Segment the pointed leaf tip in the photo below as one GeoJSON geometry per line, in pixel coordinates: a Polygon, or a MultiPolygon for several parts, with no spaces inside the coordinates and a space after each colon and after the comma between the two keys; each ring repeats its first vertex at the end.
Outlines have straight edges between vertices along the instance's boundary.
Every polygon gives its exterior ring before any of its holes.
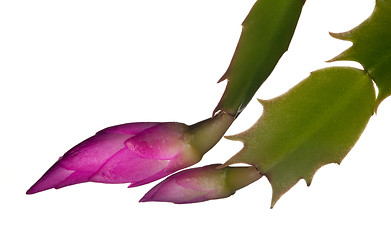
{"type": "Polygon", "coordinates": [[[271,102],[270,100],[258,99],[257,99],[260,104],[261,104],[263,108],[267,107],[271,102]]]}
{"type": "Polygon", "coordinates": [[[311,183],[312,183],[313,177],[311,176],[312,177],[304,178],[304,180],[305,180],[308,187],[310,187],[311,183]]]}
{"type": "Polygon", "coordinates": [[[354,41],[354,39],[353,35],[351,31],[347,31],[345,32],[336,33],[332,32],[329,32],[329,35],[339,40],[346,41],[350,41],[350,42],[354,41]]]}
{"type": "Polygon", "coordinates": [[[224,136],[224,138],[229,140],[236,141],[242,141],[240,137],[237,135],[232,135],[228,136],[224,136]]]}

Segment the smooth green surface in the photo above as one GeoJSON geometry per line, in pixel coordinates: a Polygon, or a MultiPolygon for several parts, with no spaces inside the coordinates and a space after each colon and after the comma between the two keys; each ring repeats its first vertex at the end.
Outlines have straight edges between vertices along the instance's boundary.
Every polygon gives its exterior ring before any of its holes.
{"type": "Polygon", "coordinates": [[[379,94],[377,98],[377,106],[387,97],[391,95],[391,0],[377,0],[375,9],[371,16],[365,21],[357,27],[348,32],[336,34],[332,33],[331,35],[336,38],[353,42],[353,46],[332,60],[334,61],[343,60],[357,61],[362,64],[365,69],[375,82],[379,89],[379,94]]]}
{"type": "Polygon", "coordinates": [[[189,143],[195,151],[196,151],[202,156],[217,144],[231,125],[234,120],[232,116],[226,113],[221,112],[210,118],[190,126],[189,128],[189,132],[187,136],[189,143]]]}
{"type": "Polygon", "coordinates": [[[227,86],[223,96],[214,112],[221,110],[235,116],[239,114],[247,105],[261,85],[268,77],[285,51],[287,50],[293,35],[303,6],[305,1],[301,0],[258,0],[253,7],[242,25],[243,29],[236,49],[233,58],[227,71],[219,81],[228,80],[227,86]]]}
{"type": "Polygon", "coordinates": [[[263,115],[250,129],[240,134],[228,138],[241,141],[245,144],[240,152],[224,164],[224,166],[236,163],[246,163],[255,166],[261,174],[267,176],[273,189],[272,207],[279,198],[303,177],[309,185],[315,172],[322,166],[329,163],[340,163],[359,138],[374,111],[375,101],[375,91],[372,81],[365,72],[354,68],[340,67],[333,67],[315,71],[307,78],[286,93],[276,98],[261,102],[264,107],[263,115]]]}

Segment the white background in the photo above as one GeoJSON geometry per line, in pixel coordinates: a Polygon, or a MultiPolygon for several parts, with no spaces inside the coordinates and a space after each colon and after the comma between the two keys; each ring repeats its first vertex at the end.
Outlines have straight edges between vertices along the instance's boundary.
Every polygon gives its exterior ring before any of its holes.
{"type": "MultiPolygon", "coordinates": [[[[274,209],[270,209],[271,187],[265,178],[238,192],[230,198],[191,205],[177,205],[165,203],[138,203],[138,201],[155,183],[129,190],[126,185],[111,185],[87,183],[28,196],[24,193],[65,151],[102,128],[121,123],[143,121],[176,121],[191,124],[210,117],[225,87],[225,83],[215,84],[229,64],[241,30],[240,26],[255,0],[148,0],[143,1],[73,0],[64,1],[46,0],[1,0],[0,5],[0,95],[1,118],[0,201],[0,239],[8,240],[27,239],[309,239],[390,239],[391,206],[390,187],[390,168],[391,100],[387,99],[380,107],[377,115],[372,118],[362,137],[340,166],[328,165],[317,172],[309,189],[302,180],[279,200],[274,209]]],[[[361,66],[355,63],[324,63],[348,47],[349,43],[333,39],[327,33],[345,31],[357,25],[369,16],[375,4],[375,0],[308,0],[304,9],[289,51],[282,59],[271,76],[256,94],[257,98],[268,99],[284,92],[318,68],[335,65],[361,66]]],[[[240,143],[222,140],[197,166],[224,162],[241,148],[240,143]]],[[[229,130],[228,135],[240,132],[251,126],[261,114],[262,107],[254,99],[229,130]]]]}

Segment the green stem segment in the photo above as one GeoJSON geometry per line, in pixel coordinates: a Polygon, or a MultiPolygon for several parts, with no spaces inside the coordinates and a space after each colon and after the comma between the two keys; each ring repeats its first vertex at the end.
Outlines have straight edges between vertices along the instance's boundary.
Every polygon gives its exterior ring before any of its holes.
{"type": "Polygon", "coordinates": [[[202,155],[204,154],[217,144],[217,143],[223,136],[229,127],[230,127],[234,120],[233,116],[224,112],[220,112],[213,117],[190,126],[189,134],[190,138],[191,145],[202,155]]]}
{"type": "Polygon", "coordinates": [[[225,180],[226,182],[226,187],[227,187],[232,190],[235,191],[244,187],[256,181],[262,177],[262,176],[255,167],[249,166],[251,167],[226,167],[221,169],[225,170],[226,176],[225,180]]]}
{"type": "Polygon", "coordinates": [[[224,111],[236,117],[247,105],[261,85],[271,73],[281,57],[288,48],[292,38],[305,1],[306,0],[258,0],[253,7],[243,23],[243,29],[236,49],[232,60],[228,69],[218,82],[228,79],[228,84],[220,101],[214,112],[224,111]]]}

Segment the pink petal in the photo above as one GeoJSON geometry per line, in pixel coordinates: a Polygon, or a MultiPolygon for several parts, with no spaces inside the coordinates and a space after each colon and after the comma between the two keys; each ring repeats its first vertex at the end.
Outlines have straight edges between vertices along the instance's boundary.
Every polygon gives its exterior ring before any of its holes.
{"type": "Polygon", "coordinates": [[[89,178],[95,174],[106,161],[110,157],[122,149],[127,149],[124,144],[125,140],[133,135],[128,135],[113,133],[97,133],[95,136],[91,137],[77,145],[64,154],[38,181],[38,182],[29,189],[27,193],[31,194],[53,188],[59,188],[75,184],[89,181],[89,178]]]}
{"type": "Polygon", "coordinates": [[[164,170],[169,164],[170,160],[161,160],[141,158],[141,157],[135,154],[128,149],[125,148],[118,152],[109,159],[106,162],[96,173],[90,180],[95,182],[114,183],[136,183],[144,180],[151,177],[164,170]]]}
{"type": "Polygon", "coordinates": [[[219,166],[218,164],[215,164],[202,167],[189,169],[182,172],[176,178],[176,183],[186,188],[187,188],[199,191],[207,192],[213,190],[215,190],[217,186],[224,184],[221,180],[221,176],[215,168],[219,166]]]}
{"type": "Polygon", "coordinates": [[[55,187],[57,189],[68,186],[80,183],[88,182],[91,175],[91,173],[89,172],[85,172],[78,171],[74,172],[69,176],[65,179],[57,184],[55,187]]]}
{"type": "Polygon", "coordinates": [[[196,199],[202,197],[207,192],[197,191],[192,189],[186,188],[180,185],[176,184],[176,181],[169,178],[165,180],[157,185],[146,194],[140,201],[141,202],[153,201],[166,202],[171,202],[179,204],[182,203],[188,203],[192,202],[192,199],[196,199]]]}
{"type": "Polygon", "coordinates": [[[131,151],[136,153],[140,156],[147,158],[164,159],[162,160],[172,159],[179,154],[183,146],[184,142],[184,131],[185,125],[177,123],[163,123],[147,129],[141,132],[137,135],[133,137],[128,139],[125,143],[126,145],[131,151]]]}
{"type": "Polygon", "coordinates": [[[74,171],[70,170],[68,170],[60,166],[59,162],[58,162],[52,166],[30,189],[25,193],[30,194],[32,194],[46,190],[57,187],[59,183],[60,183],[69,177],[74,171]]]}
{"type": "Polygon", "coordinates": [[[139,133],[160,123],[152,122],[142,122],[138,123],[128,123],[115,126],[109,127],[100,131],[99,133],[103,132],[106,133],[115,133],[129,135],[135,135],[139,133]]]}
{"type": "Polygon", "coordinates": [[[98,133],[98,134],[88,139],[77,145],[66,153],[64,155],[61,160],[61,164],[64,168],[69,169],[76,171],[88,172],[92,174],[99,170],[99,169],[106,161],[110,157],[125,147],[124,142],[131,136],[122,134],[110,133],[98,133]]]}
{"type": "Polygon", "coordinates": [[[192,203],[205,201],[229,196],[231,193],[224,191],[224,173],[220,170],[216,170],[217,165],[209,165],[204,167],[189,169],[172,175],[157,185],[148,192],[145,195],[140,201],[143,202],[151,201],[166,202],[172,202],[178,204],[192,203]]]}

